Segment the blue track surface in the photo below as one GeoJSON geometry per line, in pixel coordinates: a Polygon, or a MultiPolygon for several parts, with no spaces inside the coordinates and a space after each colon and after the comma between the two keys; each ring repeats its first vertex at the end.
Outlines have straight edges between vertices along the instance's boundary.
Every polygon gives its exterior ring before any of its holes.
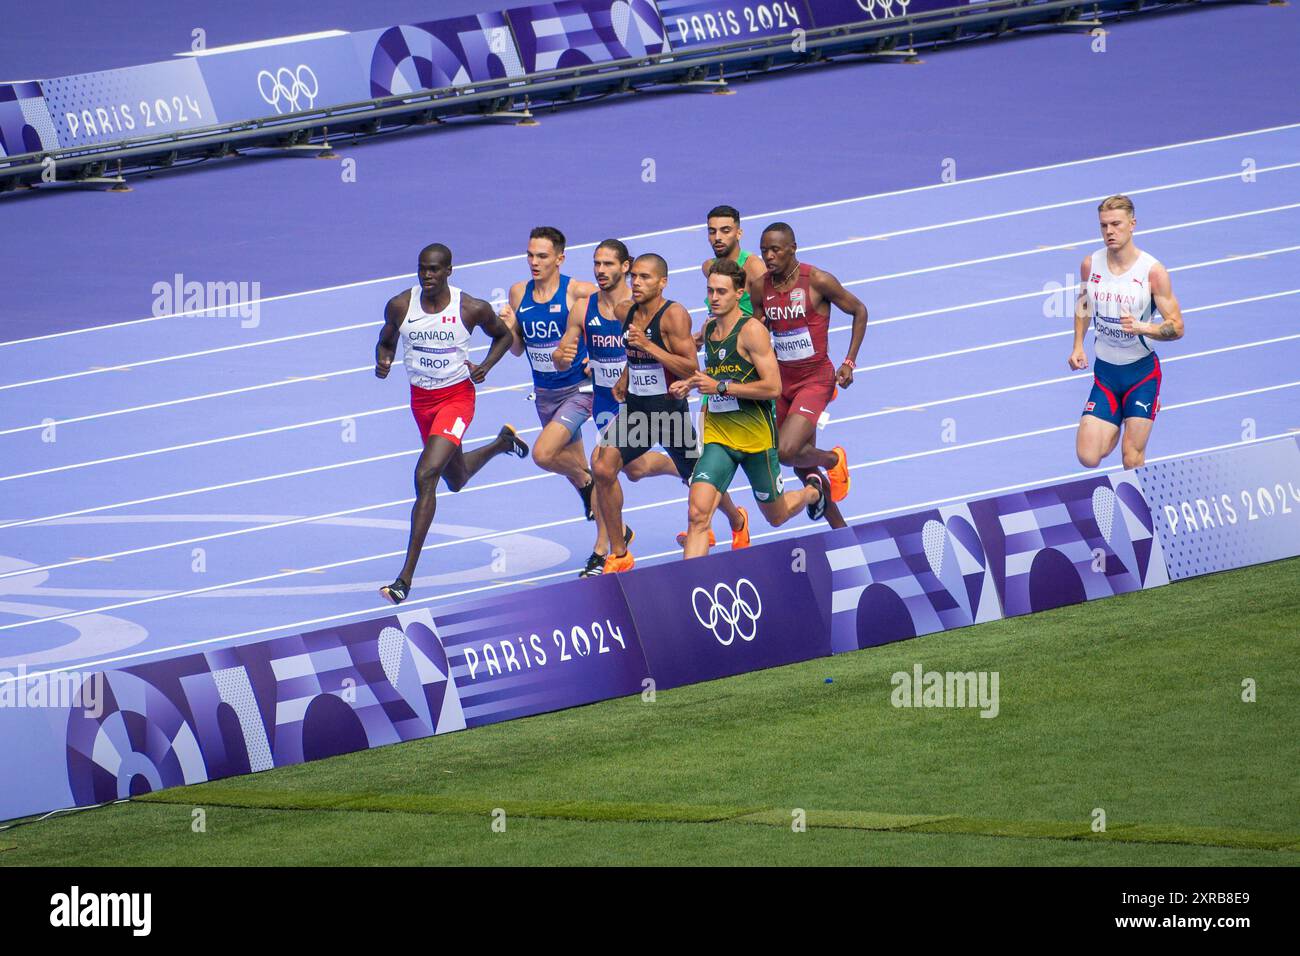
{"type": "MultiPolygon", "coordinates": [[[[424,242],[442,238],[457,250],[456,283],[485,298],[524,275],[519,251],[528,225],[553,220],[571,235],[568,272],[586,278],[592,244],[609,233],[665,255],[673,269],[669,293],[696,307],[702,298],[703,210],[722,200],[742,207],[753,247],[763,221],[780,215],[797,229],[801,258],[833,272],[867,302],[872,316],[855,386],[841,393],[820,443],[847,447],[855,483],[843,510],[850,520],[1077,474],[1072,435],[1091,375],[1067,370],[1071,318],[1044,315],[1044,288],[1073,283],[1081,256],[1097,247],[1095,206],[1101,196],[1124,190],[1138,203],[1139,245],[1169,265],[1187,320],[1187,338],[1161,349],[1165,389],[1149,455],[1155,459],[1300,429],[1300,106],[1280,96],[1243,98],[1261,74],[1293,75],[1296,10],[1246,7],[1120,25],[1106,54],[1090,54],[1086,36],[1057,35],[935,53],[923,67],[845,67],[749,84],[736,97],[657,97],[546,116],[540,129],[478,128],[374,142],[356,150],[359,183],[340,184],[338,164],[303,160],[254,161],[140,183],[131,195],[48,195],[0,205],[1,220],[68,252],[33,259],[5,290],[6,343],[0,345],[0,668],[113,663],[383,613],[375,591],[401,564],[418,439],[400,373],[381,383],[370,372],[380,312],[424,242]],[[179,272],[192,279],[263,282],[257,322],[197,316],[149,319],[153,286],[179,272]],[[1206,83],[1164,71],[1217,47],[1227,59],[1244,54],[1224,36],[1254,41],[1256,72],[1206,83]],[[797,135],[760,149],[703,131],[720,110],[744,130],[755,117],[788,116],[797,135]],[[1143,91],[1130,122],[1120,105],[1091,122],[1104,62],[1114,88],[1143,91]],[[555,165],[524,169],[510,152],[531,136],[555,165]],[[887,124],[883,100],[857,99],[854,84],[913,110],[887,124]],[[979,75],[987,94],[957,109],[952,91],[979,75]],[[957,160],[958,183],[937,184],[945,157],[957,160]],[[658,182],[640,182],[643,157],[656,158],[658,182]],[[832,115],[829,102],[862,111],[832,115]]],[[[593,532],[566,483],[524,461],[497,459],[461,495],[442,494],[412,603],[569,578],[588,554],[593,532]]],[[[627,488],[639,560],[670,560],[685,517],[684,488],[658,478],[627,488]]],[[[523,360],[506,359],[481,388],[470,448],[507,420],[536,432],[523,360]]],[[[838,360],[847,344],[847,317],[835,316],[830,353],[838,360]]],[[[781,533],[808,529],[801,517],[781,533]]]]}

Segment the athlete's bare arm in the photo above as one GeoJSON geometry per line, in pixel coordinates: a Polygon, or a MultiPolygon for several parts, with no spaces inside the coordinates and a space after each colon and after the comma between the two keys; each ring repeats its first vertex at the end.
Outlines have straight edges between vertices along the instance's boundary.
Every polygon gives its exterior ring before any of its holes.
{"type": "Polygon", "coordinates": [[[467,362],[471,372],[471,379],[476,384],[483,383],[487,374],[509,349],[513,338],[513,331],[495,312],[489,303],[462,292],[461,318],[470,332],[475,328],[482,328],[492,339],[492,343],[483,362],[478,364],[467,362]]]}
{"type": "Polygon", "coordinates": [[[764,279],[767,270],[763,269],[763,274],[756,277],[749,274],[747,267],[747,289],[753,309],[753,317],[761,322],[766,323],[763,298],[764,294],[764,279]]]}
{"type": "Polygon", "coordinates": [[[398,343],[400,339],[399,330],[410,305],[410,290],[406,290],[389,300],[385,309],[385,321],[380,333],[375,352],[376,358],[375,375],[381,379],[386,378],[394,360],[398,343]]]}
{"type": "Polygon", "coordinates": [[[697,350],[691,330],[691,321],[688,311],[679,303],[674,302],[664,313],[660,320],[660,332],[666,348],[660,348],[650,341],[643,330],[637,329],[635,325],[629,327],[626,336],[627,344],[647,352],[677,378],[688,378],[698,370],[697,350]]]}
{"type": "Polygon", "coordinates": [[[598,288],[594,283],[583,281],[571,280],[568,286],[567,295],[568,300],[567,305],[571,309],[575,306],[578,300],[598,293],[598,288]]]}
{"type": "MultiPolygon", "coordinates": [[[[747,278],[747,285],[752,287],[753,283],[758,283],[761,291],[762,281],[768,272],[760,256],[751,255],[746,259],[743,269],[747,278]]],[[[750,294],[751,302],[754,301],[754,294],[751,288],[750,294]]]]}
{"type": "Polygon", "coordinates": [[[557,370],[567,371],[576,357],[578,346],[583,334],[586,312],[589,306],[590,296],[582,296],[569,311],[565,332],[551,356],[557,370]]]}
{"type": "Polygon", "coordinates": [[[525,345],[516,313],[521,302],[527,285],[526,281],[520,281],[512,285],[509,291],[507,303],[498,315],[512,333],[512,339],[509,345],[509,351],[516,356],[522,355],[525,349],[525,345]]]}
{"type": "Polygon", "coordinates": [[[1075,305],[1074,324],[1074,339],[1071,354],[1067,362],[1071,369],[1078,370],[1086,369],[1088,365],[1084,344],[1084,338],[1090,319],[1087,288],[1091,272],[1091,254],[1083,259],[1080,270],[1080,281],[1075,305]]]}
{"type": "Polygon", "coordinates": [[[837,373],[837,384],[846,388],[852,384],[856,361],[866,330],[868,318],[868,309],[857,296],[845,289],[836,276],[814,267],[810,274],[810,286],[818,296],[852,316],[851,340],[843,363],[837,373]]]}
{"type": "Polygon", "coordinates": [[[1155,307],[1161,318],[1161,323],[1143,323],[1133,322],[1129,316],[1122,317],[1130,320],[1123,323],[1125,330],[1163,341],[1173,341],[1183,337],[1184,327],[1180,306],[1172,290],[1171,278],[1163,265],[1157,264],[1151,268],[1148,280],[1155,307]]]}

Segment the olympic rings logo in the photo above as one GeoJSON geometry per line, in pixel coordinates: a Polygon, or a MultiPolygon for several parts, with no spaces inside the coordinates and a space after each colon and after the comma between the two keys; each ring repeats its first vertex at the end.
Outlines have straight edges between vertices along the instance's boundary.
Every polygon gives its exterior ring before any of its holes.
{"type": "Polygon", "coordinates": [[[257,76],[257,84],[262,98],[280,114],[311,108],[319,91],[319,82],[311,67],[301,63],[295,71],[283,66],[272,73],[267,70],[260,70],[257,76]],[[299,102],[305,98],[305,104],[299,102]]]}
{"type": "Polygon", "coordinates": [[[856,0],[858,6],[873,19],[885,19],[905,15],[909,4],[912,0],[856,0]]]}
{"type": "Polygon", "coordinates": [[[740,578],[734,589],[721,581],[710,591],[702,587],[694,587],[691,600],[695,615],[700,624],[711,631],[721,645],[730,646],[738,635],[745,643],[755,639],[757,623],[762,611],[761,598],[755,586],[748,579],[740,578]],[[718,629],[720,623],[726,623],[728,632],[725,639],[718,629]],[[747,588],[752,600],[744,595],[747,588]],[[701,607],[701,595],[706,603],[701,607]]]}

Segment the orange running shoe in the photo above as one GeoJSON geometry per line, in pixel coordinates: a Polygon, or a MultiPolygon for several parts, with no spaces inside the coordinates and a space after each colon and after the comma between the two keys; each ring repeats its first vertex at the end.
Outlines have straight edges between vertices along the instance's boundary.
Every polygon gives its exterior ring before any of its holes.
{"type": "MultiPolygon", "coordinates": [[[[688,534],[687,532],[679,532],[676,536],[677,543],[680,547],[684,547],[688,534]]],[[[713,530],[710,528],[709,535],[709,546],[712,547],[717,544],[716,536],[713,530]]]]}
{"type": "Polygon", "coordinates": [[[832,450],[838,460],[827,472],[830,481],[831,501],[838,502],[843,500],[849,492],[851,483],[851,478],[847,463],[846,454],[844,448],[836,445],[832,450]]]}
{"type": "Polygon", "coordinates": [[[636,561],[629,550],[621,557],[611,553],[607,558],[604,567],[604,574],[620,573],[632,570],[636,561]]]}
{"type": "Polygon", "coordinates": [[[732,532],[732,549],[733,551],[745,548],[750,545],[749,522],[749,517],[747,511],[744,507],[738,507],[738,511],[742,519],[742,526],[740,530],[732,532]]]}

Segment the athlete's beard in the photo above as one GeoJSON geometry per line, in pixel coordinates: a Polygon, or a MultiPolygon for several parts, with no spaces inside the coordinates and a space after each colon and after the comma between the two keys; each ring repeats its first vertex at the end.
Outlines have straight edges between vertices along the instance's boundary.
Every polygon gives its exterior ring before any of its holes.
{"type": "Polygon", "coordinates": [[[713,246],[716,258],[721,259],[733,259],[737,258],[736,253],[738,246],[738,240],[733,242],[722,251],[718,251],[717,246],[713,246]]]}

